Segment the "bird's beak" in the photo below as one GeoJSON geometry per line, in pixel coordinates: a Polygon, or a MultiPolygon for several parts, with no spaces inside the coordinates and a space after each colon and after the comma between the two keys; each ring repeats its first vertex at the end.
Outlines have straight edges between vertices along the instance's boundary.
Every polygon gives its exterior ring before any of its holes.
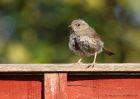
{"type": "Polygon", "coordinates": [[[71,28],[71,25],[69,25],[68,28],[71,28]]]}

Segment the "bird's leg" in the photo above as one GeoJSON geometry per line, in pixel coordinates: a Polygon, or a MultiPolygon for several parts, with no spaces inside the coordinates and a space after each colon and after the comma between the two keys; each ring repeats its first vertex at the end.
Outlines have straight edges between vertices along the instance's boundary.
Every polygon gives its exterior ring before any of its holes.
{"type": "Polygon", "coordinates": [[[92,65],[94,67],[96,62],[97,52],[95,52],[94,57],[94,59],[92,65]]]}
{"type": "Polygon", "coordinates": [[[82,64],[81,60],[82,62],[82,58],[81,58],[75,63],[73,64],[76,65],[81,65],[82,64]]]}
{"type": "Polygon", "coordinates": [[[80,58],[77,63],[77,64],[81,64],[82,58],[80,58]]]}
{"type": "Polygon", "coordinates": [[[87,66],[88,69],[90,66],[94,67],[96,62],[97,52],[95,52],[94,57],[93,63],[91,65],[87,66]]]}

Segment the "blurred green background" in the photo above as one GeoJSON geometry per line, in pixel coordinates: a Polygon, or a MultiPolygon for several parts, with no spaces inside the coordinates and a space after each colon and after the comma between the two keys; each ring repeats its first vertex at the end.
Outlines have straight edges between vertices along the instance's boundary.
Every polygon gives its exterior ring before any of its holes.
{"type": "MultiPolygon", "coordinates": [[[[77,61],[79,57],[69,50],[68,46],[69,32],[68,26],[72,20],[79,18],[83,19],[91,25],[101,36],[104,42],[106,47],[110,49],[117,54],[113,55],[115,56],[110,57],[103,54],[99,54],[96,61],[101,63],[108,62],[114,62],[118,63],[127,62],[140,62],[140,0],[0,0],[0,63],[68,63],[72,62],[73,63],[77,61]]],[[[93,57],[88,58],[84,58],[84,62],[92,62],[93,57]]]]}

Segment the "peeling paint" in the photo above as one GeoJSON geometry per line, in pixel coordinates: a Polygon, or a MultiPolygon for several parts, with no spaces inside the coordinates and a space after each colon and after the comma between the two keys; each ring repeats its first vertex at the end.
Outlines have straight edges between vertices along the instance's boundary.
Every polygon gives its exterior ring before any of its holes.
{"type": "Polygon", "coordinates": [[[50,79],[50,84],[51,90],[50,88],[52,96],[56,95],[55,94],[56,83],[56,79],[54,78],[52,79],[50,79]]]}

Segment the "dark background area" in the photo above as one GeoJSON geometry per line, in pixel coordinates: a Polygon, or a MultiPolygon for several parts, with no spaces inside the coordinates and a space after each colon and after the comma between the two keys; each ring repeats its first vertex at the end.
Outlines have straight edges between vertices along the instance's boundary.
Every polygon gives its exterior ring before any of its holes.
{"type": "MultiPolygon", "coordinates": [[[[97,56],[97,62],[101,63],[114,62],[118,63],[129,62],[140,62],[140,4],[140,0],[0,0],[0,63],[68,63],[72,62],[72,63],[77,61],[79,57],[69,50],[68,46],[69,32],[68,26],[72,20],[79,18],[83,19],[87,22],[98,32],[105,43],[106,47],[116,53],[115,55],[111,57],[107,56],[102,53],[97,56]]],[[[92,62],[93,57],[88,58],[84,58],[84,62],[92,62]]]]}

